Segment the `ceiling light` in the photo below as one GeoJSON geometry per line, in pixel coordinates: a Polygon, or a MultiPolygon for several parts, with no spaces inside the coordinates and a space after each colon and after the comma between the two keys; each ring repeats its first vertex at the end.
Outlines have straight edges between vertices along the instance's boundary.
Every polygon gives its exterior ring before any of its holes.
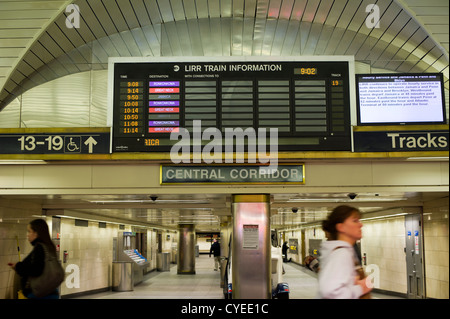
{"type": "Polygon", "coordinates": [[[449,157],[410,157],[406,159],[408,160],[411,161],[449,161],[449,157]]]}
{"type": "Polygon", "coordinates": [[[362,221],[378,219],[389,218],[393,217],[400,216],[408,215],[408,213],[401,213],[397,214],[387,215],[374,217],[364,218],[359,219],[362,221]]]}
{"type": "Polygon", "coordinates": [[[156,204],[167,203],[188,203],[203,204],[207,204],[211,203],[209,201],[201,200],[157,200],[156,202],[152,200],[129,199],[125,199],[123,200],[88,200],[88,202],[96,204],[108,204],[129,203],[139,203],[143,204],[148,203],[156,204]]]}
{"type": "Polygon", "coordinates": [[[292,198],[287,201],[288,202],[340,202],[345,200],[347,200],[343,198],[341,199],[337,199],[319,198],[292,198]]]}
{"type": "Polygon", "coordinates": [[[0,160],[0,165],[17,165],[34,164],[46,164],[46,162],[42,160],[0,160]]]}
{"type": "Polygon", "coordinates": [[[310,202],[336,203],[346,202],[365,202],[369,201],[380,202],[384,202],[395,201],[406,200],[407,198],[400,196],[391,196],[387,197],[375,196],[368,196],[360,195],[354,199],[350,199],[346,197],[338,198],[292,198],[287,201],[291,203],[310,202]]]}

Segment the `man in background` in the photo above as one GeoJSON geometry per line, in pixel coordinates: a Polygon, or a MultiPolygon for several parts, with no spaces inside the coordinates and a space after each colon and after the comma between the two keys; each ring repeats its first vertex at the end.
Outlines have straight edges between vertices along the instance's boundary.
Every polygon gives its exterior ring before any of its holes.
{"type": "Polygon", "coordinates": [[[211,246],[209,256],[210,258],[212,253],[214,256],[215,265],[214,270],[217,271],[218,271],[219,266],[220,252],[220,245],[217,241],[215,238],[211,246]]]}

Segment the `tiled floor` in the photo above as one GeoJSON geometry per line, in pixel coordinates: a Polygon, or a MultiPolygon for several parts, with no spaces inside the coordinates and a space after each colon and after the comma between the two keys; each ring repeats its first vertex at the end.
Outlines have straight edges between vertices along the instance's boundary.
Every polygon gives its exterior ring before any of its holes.
{"type": "Polygon", "coordinates": [[[169,272],[162,272],[154,271],[144,276],[144,281],[134,287],[134,291],[126,292],[119,292],[111,291],[84,296],[81,298],[90,299],[132,299],[136,298],[141,299],[223,299],[223,293],[220,287],[220,276],[218,271],[214,271],[214,259],[207,256],[209,255],[200,255],[196,260],[196,275],[177,275],[177,265],[172,264],[169,272]]]}
{"type": "MultiPolygon", "coordinates": [[[[220,287],[220,278],[219,272],[213,270],[214,264],[213,258],[208,258],[208,255],[200,255],[196,260],[196,275],[177,275],[177,265],[172,265],[169,272],[159,272],[155,271],[146,275],[143,282],[134,287],[134,291],[126,292],[117,292],[111,291],[84,296],[83,299],[223,299],[223,293],[220,287]]],[[[314,299],[317,295],[317,278],[314,273],[298,265],[291,263],[284,263],[285,274],[283,280],[289,284],[290,292],[290,299],[314,299]]],[[[373,297],[379,299],[386,298],[393,299],[397,298],[373,293],[373,297]]]]}

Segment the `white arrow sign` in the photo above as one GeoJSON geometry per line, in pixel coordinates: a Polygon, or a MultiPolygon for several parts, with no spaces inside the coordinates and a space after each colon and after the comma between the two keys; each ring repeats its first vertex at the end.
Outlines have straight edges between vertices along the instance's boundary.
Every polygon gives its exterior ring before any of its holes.
{"type": "Polygon", "coordinates": [[[93,153],[93,149],[94,145],[97,145],[97,141],[91,136],[83,143],[86,145],[88,145],[89,149],[89,153],[93,153]]]}

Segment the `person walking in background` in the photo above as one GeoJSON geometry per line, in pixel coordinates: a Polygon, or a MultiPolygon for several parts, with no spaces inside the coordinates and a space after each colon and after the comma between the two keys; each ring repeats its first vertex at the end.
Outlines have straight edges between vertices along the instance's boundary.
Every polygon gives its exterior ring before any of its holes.
{"type": "Polygon", "coordinates": [[[214,239],[213,244],[211,245],[209,257],[211,257],[211,255],[212,253],[214,257],[215,265],[214,270],[217,271],[218,271],[219,265],[219,261],[221,253],[220,249],[220,245],[217,241],[217,239],[214,239]]]}
{"type": "Polygon", "coordinates": [[[321,250],[319,278],[319,297],[325,299],[350,299],[367,298],[368,294],[372,288],[367,286],[366,279],[361,276],[359,272],[357,259],[354,248],[356,241],[362,238],[362,224],[360,220],[361,213],[358,209],[350,206],[343,205],[335,208],[325,221],[322,224],[323,229],[327,236],[328,240],[323,242],[321,246],[321,250]]]}
{"type": "Polygon", "coordinates": [[[289,247],[286,241],[283,244],[282,248],[283,262],[288,262],[287,252],[288,252],[289,247]]]}
{"type": "Polygon", "coordinates": [[[42,296],[37,297],[32,290],[32,286],[30,281],[34,278],[38,278],[43,274],[46,263],[46,254],[49,254],[56,259],[56,248],[50,237],[48,225],[44,219],[34,219],[27,227],[27,238],[30,243],[34,247],[30,254],[21,262],[7,264],[12,267],[21,278],[22,294],[29,299],[59,299],[59,292],[57,287],[52,287],[50,292],[42,296]]]}

